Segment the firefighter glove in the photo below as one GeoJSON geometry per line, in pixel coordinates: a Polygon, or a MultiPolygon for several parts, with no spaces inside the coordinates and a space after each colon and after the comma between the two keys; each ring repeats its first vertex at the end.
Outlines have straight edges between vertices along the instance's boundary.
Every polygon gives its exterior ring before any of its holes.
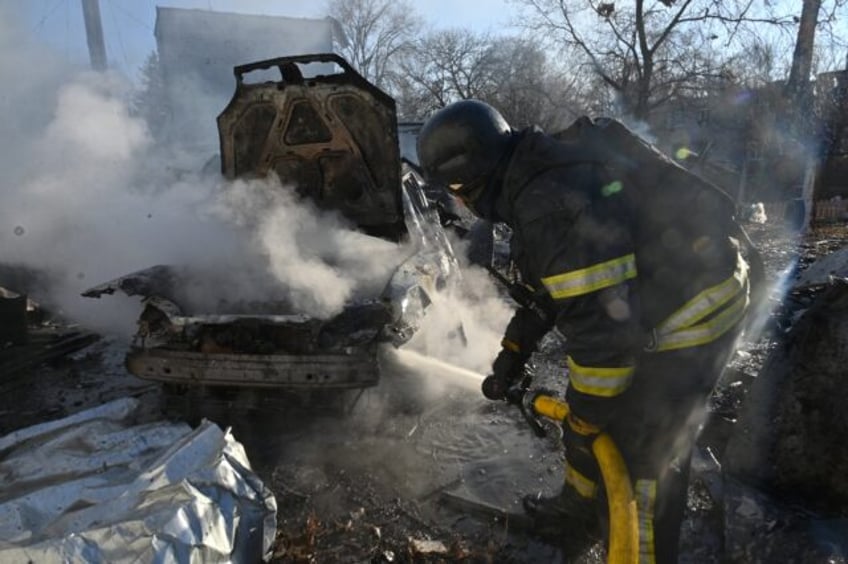
{"type": "Polygon", "coordinates": [[[482,390],[483,394],[487,399],[494,400],[499,400],[506,399],[506,394],[510,387],[518,383],[523,375],[527,356],[504,347],[498,355],[492,366],[492,374],[485,378],[482,384],[482,390]]]}

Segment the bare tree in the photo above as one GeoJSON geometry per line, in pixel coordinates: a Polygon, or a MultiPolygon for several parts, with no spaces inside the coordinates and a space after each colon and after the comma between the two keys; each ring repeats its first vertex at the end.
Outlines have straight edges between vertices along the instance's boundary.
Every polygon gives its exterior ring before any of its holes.
{"type": "Polygon", "coordinates": [[[456,100],[472,98],[481,98],[492,89],[494,56],[490,37],[485,34],[477,34],[465,29],[451,29],[431,33],[420,38],[401,65],[407,88],[407,93],[411,95],[409,113],[425,115],[456,100]]]}
{"type": "Polygon", "coordinates": [[[576,86],[577,79],[574,75],[562,72],[551,64],[546,54],[537,43],[520,38],[503,38],[493,42],[491,53],[492,88],[485,96],[486,101],[498,108],[513,126],[538,125],[550,130],[562,128],[579,115],[585,113],[579,90],[576,86]]]}
{"type": "Polygon", "coordinates": [[[792,59],[792,65],[786,84],[786,95],[799,108],[807,104],[811,93],[811,85],[810,81],[812,68],[815,35],[819,13],[822,4],[821,0],[804,0],[799,25],[795,47],[792,59]]]}
{"type": "MultiPolygon", "coordinates": [[[[821,0],[821,4],[816,21],[812,67],[813,73],[842,70],[846,68],[845,52],[848,47],[848,36],[845,32],[846,5],[848,5],[848,0],[821,0]]],[[[811,9],[804,6],[800,21],[803,17],[804,8],[811,9]]]]}
{"type": "Polygon", "coordinates": [[[466,29],[453,29],[433,32],[420,38],[402,64],[403,79],[397,93],[404,119],[419,119],[456,100],[473,98],[485,101],[499,109],[510,123],[517,127],[534,124],[549,128],[560,127],[581,111],[575,95],[571,76],[555,71],[541,47],[535,43],[519,38],[499,37],[484,33],[476,33],[466,29]]]}
{"type": "Polygon", "coordinates": [[[644,119],[652,109],[685,92],[689,95],[696,94],[708,83],[722,78],[726,71],[722,59],[722,52],[748,25],[761,24],[786,27],[792,23],[791,16],[769,12],[753,13],[753,0],[665,0],[658,2],[637,0],[631,5],[593,0],[515,0],[524,7],[520,25],[536,36],[545,37],[568,52],[580,65],[587,66],[617,95],[623,111],[637,118],[644,119]]]}
{"type": "Polygon", "coordinates": [[[726,60],[724,66],[728,81],[732,84],[744,88],[752,89],[759,88],[779,80],[786,75],[787,69],[784,63],[784,47],[761,36],[754,35],[742,43],[738,52],[726,60]]]}
{"type": "Polygon", "coordinates": [[[327,7],[328,13],[338,21],[346,36],[346,41],[337,46],[340,52],[366,79],[384,89],[390,89],[394,79],[393,65],[396,59],[409,47],[422,23],[409,0],[330,0],[327,7]]]}

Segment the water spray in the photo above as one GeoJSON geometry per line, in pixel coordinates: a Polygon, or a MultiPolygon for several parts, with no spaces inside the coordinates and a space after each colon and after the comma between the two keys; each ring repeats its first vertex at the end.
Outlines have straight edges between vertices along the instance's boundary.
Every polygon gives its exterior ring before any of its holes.
{"type": "Polygon", "coordinates": [[[772,302],[782,302],[790,290],[793,278],[797,269],[797,257],[785,268],[780,272],[776,280],[768,284],[765,303],[759,304],[750,312],[751,319],[747,331],[746,340],[752,343],[761,338],[773,310],[772,302]]]}
{"type": "Polygon", "coordinates": [[[479,391],[484,376],[471,370],[431,357],[410,349],[389,349],[391,358],[409,369],[419,373],[428,374],[434,374],[442,382],[449,380],[453,383],[464,388],[479,391]]]}

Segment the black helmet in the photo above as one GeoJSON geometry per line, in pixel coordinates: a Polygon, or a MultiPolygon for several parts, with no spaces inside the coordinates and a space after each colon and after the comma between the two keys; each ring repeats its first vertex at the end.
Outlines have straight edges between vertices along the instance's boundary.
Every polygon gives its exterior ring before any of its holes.
{"type": "Polygon", "coordinates": [[[419,134],[417,148],[419,161],[428,181],[439,183],[450,189],[451,193],[459,197],[479,215],[483,215],[474,203],[478,201],[488,184],[494,171],[508,151],[513,130],[497,110],[485,103],[475,100],[462,100],[454,103],[440,110],[425,123],[419,134]]]}

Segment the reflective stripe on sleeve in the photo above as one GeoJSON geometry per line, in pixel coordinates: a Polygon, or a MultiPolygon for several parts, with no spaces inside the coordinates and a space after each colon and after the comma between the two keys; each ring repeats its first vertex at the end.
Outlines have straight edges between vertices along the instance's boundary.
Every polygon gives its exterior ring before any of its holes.
{"type": "Polygon", "coordinates": [[[739,257],[735,272],[729,278],[718,284],[704,290],[685,304],[659,325],[655,331],[656,341],[652,350],[665,351],[704,345],[717,339],[734,327],[744,318],[749,301],[748,295],[747,264],[739,257]],[[717,312],[720,312],[706,321],[701,321],[717,312]]]}
{"type": "Polygon", "coordinates": [[[615,285],[637,276],[635,256],[633,253],[582,269],[559,274],[548,277],[542,279],[543,284],[554,299],[563,299],[582,295],[615,285]]]}
{"type": "Polygon", "coordinates": [[[676,311],[657,328],[659,332],[669,332],[688,327],[703,319],[729,303],[743,292],[746,286],[747,273],[744,264],[737,268],[736,272],[723,282],[702,291],[676,311]]]}
{"type": "Polygon", "coordinates": [[[590,479],[576,470],[566,460],[565,467],[565,482],[575,489],[580,496],[587,498],[594,498],[597,492],[597,486],[596,482],[590,479]]]}
{"type": "Polygon", "coordinates": [[[745,293],[718,315],[706,322],[684,329],[665,334],[658,329],[657,334],[656,351],[666,351],[697,346],[709,343],[717,339],[731,329],[744,318],[748,303],[748,297],[745,293]]]}
{"type": "Polygon", "coordinates": [[[588,367],[577,364],[569,355],[566,360],[569,372],[570,385],[579,392],[595,396],[608,397],[617,396],[629,387],[634,371],[634,366],[618,367],[588,367]]]}
{"type": "Polygon", "coordinates": [[[639,564],[654,564],[656,560],[655,557],[655,539],[654,535],[655,507],[657,483],[655,480],[645,480],[641,479],[636,481],[635,486],[635,494],[638,518],[639,536],[639,564]]]}

